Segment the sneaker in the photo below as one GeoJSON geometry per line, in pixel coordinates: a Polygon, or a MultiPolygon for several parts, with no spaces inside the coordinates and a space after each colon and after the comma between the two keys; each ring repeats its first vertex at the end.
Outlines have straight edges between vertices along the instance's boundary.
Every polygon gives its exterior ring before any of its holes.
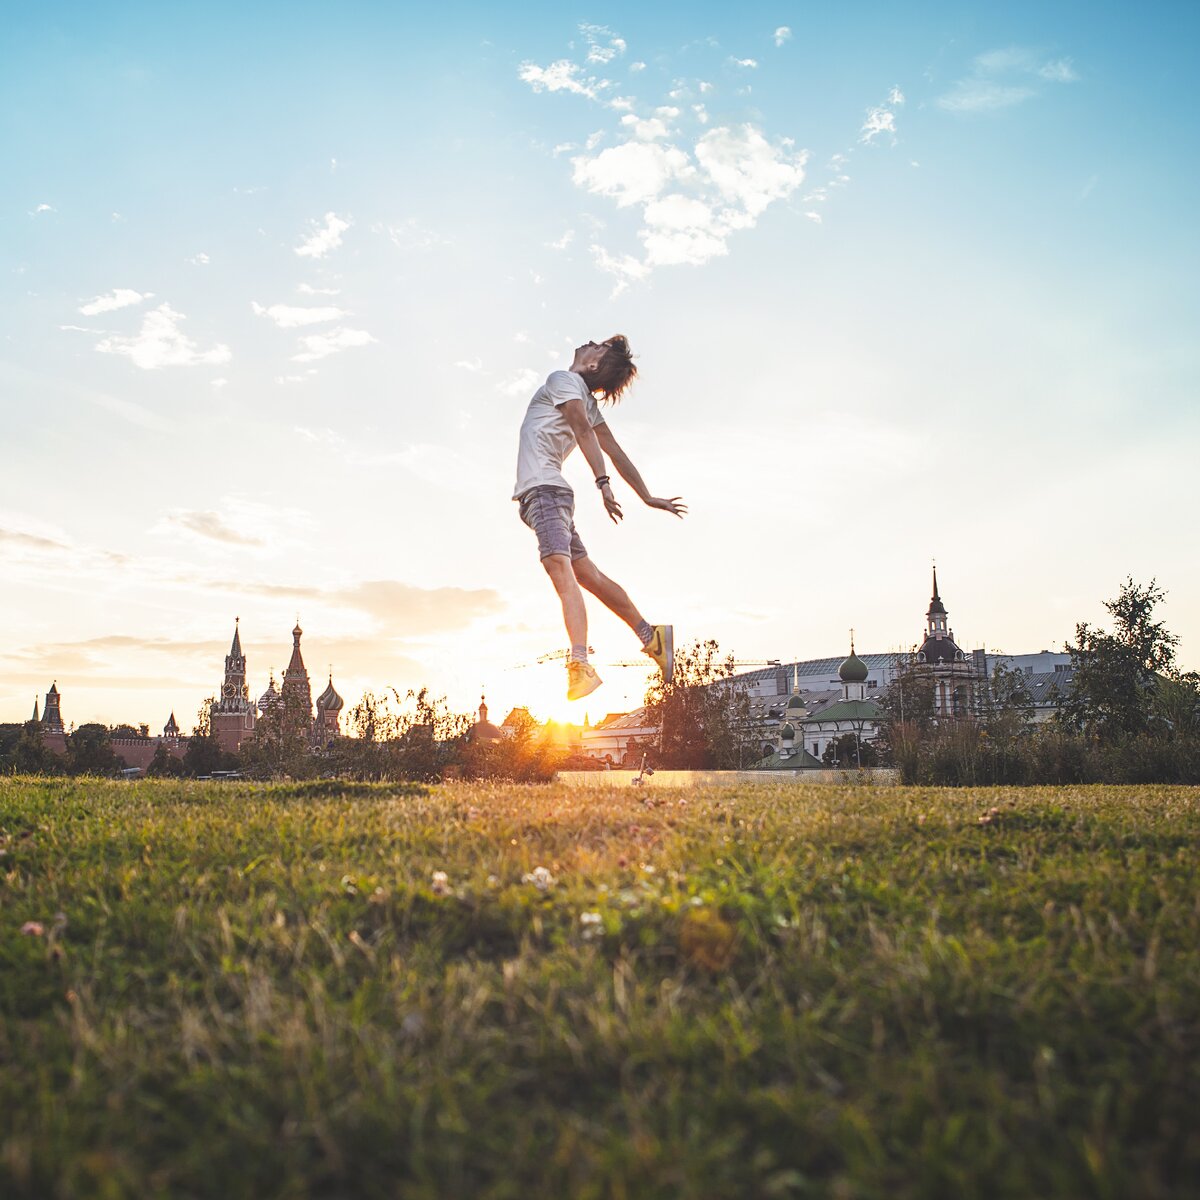
{"type": "Polygon", "coordinates": [[[661,670],[665,684],[670,684],[673,678],[674,668],[673,637],[673,625],[657,625],[652,628],[651,640],[643,647],[643,652],[652,658],[661,670]]]}
{"type": "Polygon", "coordinates": [[[594,667],[585,662],[569,661],[567,665],[568,675],[568,685],[567,696],[568,700],[578,700],[588,695],[594,691],[601,685],[602,681],[594,667]]]}

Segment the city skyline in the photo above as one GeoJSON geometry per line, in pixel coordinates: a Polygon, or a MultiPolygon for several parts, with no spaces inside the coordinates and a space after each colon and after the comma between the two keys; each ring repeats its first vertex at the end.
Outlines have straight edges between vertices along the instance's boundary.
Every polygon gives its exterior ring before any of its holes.
{"type": "MultiPolygon", "coordinates": [[[[216,688],[235,615],[258,690],[287,663],[287,632],[300,612],[314,681],[331,665],[348,710],[364,691],[426,686],[463,712],[488,702],[578,721],[640,703],[642,674],[612,669],[604,689],[575,707],[562,700],[561,666],[524,666],[561,647],[558,611],[510,496],[520,418],[533,387],[583,338],[628,334],[642,378],[609,419],[655,493],[684,496],[692,512],[681,524],[642,508],[623,487],[624,526],[607,525],[581,461],[569,462],[583,540],[653,621],[673,621],[680,644],[709,635],[741,659],[837,654],[854,626],[866,651],[902,649],[917,641],[934,556],[961,645],[1019,652],[1061,648],[1079,620],[1107,625],[1103,604],[1127,576],[1160,582],[1184,667],[1200,667],[1200,566],[1171,517],[1195,503],[1195,160],[1177,145],[1199,17],[1116,6],[981,5],[809,13],[794,5],[523,7],[516,15],[463,4],[417,15],[380,4],[350,4],[330,23],[309,4],[168,12],[140,3],[12,13],[0,87],[5,178],[0,183],[0,396],[7,432],[0,484],[0,720],[20,721],[57,677],[73,720],[159,724],[173,708],[184,728],[216,688]]],[[[628,630],[597,610],[589,633],[600,663],[637,657],[628,630]]]]}

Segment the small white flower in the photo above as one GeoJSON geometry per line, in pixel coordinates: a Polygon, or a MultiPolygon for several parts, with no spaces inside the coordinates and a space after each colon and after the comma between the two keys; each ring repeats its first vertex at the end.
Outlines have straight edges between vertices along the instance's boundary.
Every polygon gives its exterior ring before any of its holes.
{"type": "Polygon", "coordinates": [[[538,890],[545,891],[554,885],[555,879],[547,868],[539,866],[530,873],[524,875],[522,881],[533,884],[538,890]]]}
{"type": "Polygon", "coordinates": [[[580,914],[580,923],[582,927],[582,938],[587,942],[603,935],[603,926],[601,914],[593,911],[580,914]]]}
{"type": "Polygon", "coordinates": [[[431,889],[434,895],[441,896],[448,894],[450,890],[447,872],[442,871],[436,871],[432,873],[431,889]]]}

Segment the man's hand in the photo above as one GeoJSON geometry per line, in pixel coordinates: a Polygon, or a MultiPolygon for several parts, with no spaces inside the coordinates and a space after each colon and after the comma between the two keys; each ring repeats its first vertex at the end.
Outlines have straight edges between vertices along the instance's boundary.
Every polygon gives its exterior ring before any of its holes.
{"type": "Polygon", "coordinates": [[[668,512],[680,518],[687,513],[687,505],[681,502],[681,497],[669,498],[671,499],[651,497],[645,501],[647,506],[668,512]]]}
{"type": "Polygon", "coordinates": [[[607,513],[614,524],[623,519],[623,513],[620,505],[614,495],[611,484],[605,482],[600,489],[603,502],[607,513]]]}

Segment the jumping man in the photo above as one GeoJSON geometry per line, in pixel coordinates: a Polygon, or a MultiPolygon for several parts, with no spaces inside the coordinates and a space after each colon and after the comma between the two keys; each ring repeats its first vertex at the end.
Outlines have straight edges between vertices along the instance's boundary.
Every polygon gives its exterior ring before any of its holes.
{"type": "Polygon", "coordinates": [[[512,497],[519,502],[521,518],[537,535],[541,561],[559,596],[570,647],[568,662],[568,700],[580,699],[600,687],[601,679],[587,658],[587,616],[581,588],[587,590],[631,627],[642,642],[643,651],[659,666],[667,683],[673,676],[673,627],[648,624],[621,586],[601,573],[588,556],[574,525],[574,494],[560,470],[566,458],[578,444],[594,475],[606,513],[615,524],[624,517],[605,470],[605,454],[621,476],[645,504],[681,518],[687,510],[679,497],[667,499],[652,496],[631,460],[617,442],[600,411],[596,398],[615,403],[637,374],[625,336],[617,335],[602,343],[589,342],[576,348],[570,368],[553,372],[532,397],[521,427],[516,486],[512,497]]]}

